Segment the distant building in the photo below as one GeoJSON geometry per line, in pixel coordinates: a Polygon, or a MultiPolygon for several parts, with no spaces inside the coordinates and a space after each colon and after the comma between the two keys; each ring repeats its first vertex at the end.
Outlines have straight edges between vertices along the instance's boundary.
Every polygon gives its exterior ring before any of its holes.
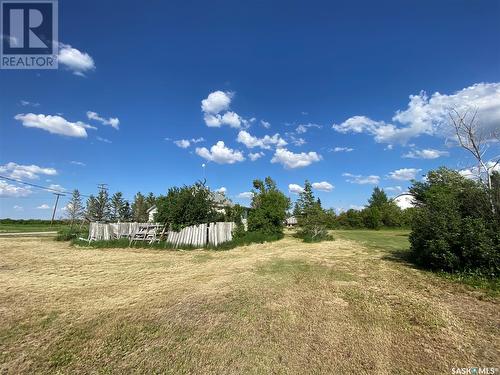
{"type": "Polygon", "coordinates": [[[158,211],[157,206],[155,205],[151,207],[147,210],[148,218],[148,222],[154,222],[154,216],[158,211]]]}
{"type": "Polygon", "coordinates": [[[409,193],[404,193],[395,197],[393,200],[399,208],[403,210],[409,208],[411,208],[415,206],[415,202],[413,196],[409,193]]]}
{"type": "Polygon", "coordinates": [[[285,220],[285,223],[287,227],[293,227],[297,225],[298,223],[297,218],[295,216],[291,216],[285,220]]]}

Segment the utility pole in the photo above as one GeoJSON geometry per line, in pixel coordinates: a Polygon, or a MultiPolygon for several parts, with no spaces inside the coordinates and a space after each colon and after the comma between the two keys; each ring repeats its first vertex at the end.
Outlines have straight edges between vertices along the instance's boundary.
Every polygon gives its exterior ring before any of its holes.
{"type": "Polygon", "coordinates": [[[53,211],[51,221],[51,226],[53,223],[54,219],[57,208],[58,203],[59,199],[60,196],[64,196],[66,194],[58,193],[54,193],[52,194],[56,195],[56,200],[53,211]]]}
{"type": "Polygon", "coordinates": [[[106,190],[107,192],[108,188],[108,184],[102,183],[101,183],[97,185],[99,190],[106,190]]]}

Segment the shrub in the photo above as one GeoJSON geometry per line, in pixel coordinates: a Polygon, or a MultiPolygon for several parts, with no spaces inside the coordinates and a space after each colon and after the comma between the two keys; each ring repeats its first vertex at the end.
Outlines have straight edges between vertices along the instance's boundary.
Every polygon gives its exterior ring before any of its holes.
{"type": "Polygon", "coordinates": [[[456,172],[441,167],[438,171],[429,171],[426,182],[415,182],[410,190],[414,196],[418,207],[414,215],[412,225],[412,231],[410,235],[411,250],[417,262],[425,267],[453,272],[458,271],[477,272],[492,276],[498,275],[500,270],[500,227],[495,216],[491,211],[488,193],[481,183],[466,179],[456,172]]]}
{"type": "Polygon", "coordinates": [[[248,230],[251,232],[258,232],[272,235],[277,234],[282,234],[287,211],[290,206],[290,201],[282,192],[278,190],[275,183],[270,177],[266,177],[265,181],[258,180],[254,180],[253,185],[255,190],[252,200],[252,209],[249,214],[248,219],[248,230]]]}
{"type": "Polygon", "coordinates": [[[87,237],[89,232],[85,229],[80,229],[76,227],[71,227],[69,228],[65,228],[60,230],[57,235],[55,239],[57,241],[70,241],[76,239],[80,237],[87,237]]]}

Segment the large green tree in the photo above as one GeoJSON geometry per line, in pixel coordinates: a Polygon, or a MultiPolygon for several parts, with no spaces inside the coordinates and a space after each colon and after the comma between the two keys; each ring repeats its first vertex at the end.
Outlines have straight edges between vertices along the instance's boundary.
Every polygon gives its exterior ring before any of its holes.
{"type": "Polygon", "coordinates": [[[145,196],[140,192],[139,192],[134,196],[134,200],[132,204],[132,217],[135,222],[138,222],[143,223],[148,221],[148,216],[147,211],[148,207],[147,205],[145,196]]]}
{"type": "Polygon", "coordinates": [[[177,230],[187,226],[211,222],[215,220],[218,215],[214,208],[214,204],[210,190],[202,182],[198,182],[191,186],[175,187],[169,189],[166,196],[161,196],[157,198],[157,203],[158,212],[155,219],[157,221],[169,225],[172,229],[177,230]]]}
{"type": "Polygon", "coordinates": [[[284,221],[286,217],[288,209],[290,208],[290,200],[281,191],[277,189],[275,182],[270,177],[266,177],[264,181],[257,179],[253,181],[253,188],[252,208],[248,217],[248,227],[249,231],[265,233],[266,234],[283,234],[284,221]]]}

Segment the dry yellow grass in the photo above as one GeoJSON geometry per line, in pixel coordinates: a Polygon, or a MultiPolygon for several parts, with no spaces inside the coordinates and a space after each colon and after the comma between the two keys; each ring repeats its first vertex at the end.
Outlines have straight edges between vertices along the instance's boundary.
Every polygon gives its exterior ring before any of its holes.
{"type": "Polygon", "coordinates": [[[319,244],[304,244],[289,236],[279,242],[242,247],[227,252],[199,251],[167,251],[132,249],[78,249],[44,238],[0,238],[0,372],[5,373],[218,373],[394,373],[450,374],[452,367],[497,366],[500,350],[500,316],[497,300],[481,298],[481,294],[387,258],[384,251],[371,249],[355,242],[340,239],[319,244]]]}

